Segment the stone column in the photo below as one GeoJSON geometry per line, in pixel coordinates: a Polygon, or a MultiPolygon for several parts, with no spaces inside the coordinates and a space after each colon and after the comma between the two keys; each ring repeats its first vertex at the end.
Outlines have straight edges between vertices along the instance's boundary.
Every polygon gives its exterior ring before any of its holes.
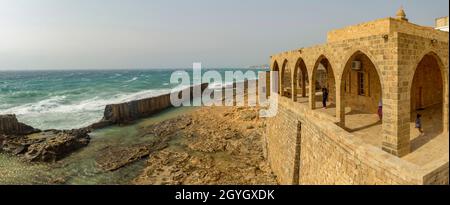
{"type": "Polygon", "coordinates": [[[292,74],[291,77],[291,93],[292,91],[291,95],[292,101],[297,102],[298,85],[298,73],[295,72],[295,69],[294,72],[290,73],[292,74]]]}
{"type": "Polygon", "coordinates": [[[386,71],[384,79],[381,83],[384,84],[383,89],[383,129],[382,134],[383,136],[382,149],[387,152],[397,156],[402,157],[410,153],[410,115],[411,117],[410,99],[411,95],[409,87],[410,83],[408,78],[410,75],[411,70],[409,69],[407,63],[410,61],[399,61],[395,61],[394,68],[393,70],[386,71]]]}
{"type": "Polygon", "coordinates": [[[449,86],[448,78],[448,74],[447,72],[448,68],[447,68],[442,77],[444,79],[443,90],[444,97],[443,100],[443,129],[444,133],[447,132],[449,132],[449,91],[448,84],[449,86]]]}
{"type": "Polygon", "coordinates": [[[315,72],[313,72],[313,74],[310,79],[312,80],[310,80],[309,93],[310,93],[309,98],[309,105],[310,109],[314,109],[316,108],[315,104],[316,106],[315,97],[316,96],[315,89],[316,89],[315,86],[315,72]]]}
{"type": "Polygon", "coordinates": [[[345,104],[344,100],[345,100],[343,87],[340,86],[344,84],[342,84],[341,79],[337,79],[336,90],[336,117],[338,121],[338,125],[341,127],[345,127],[345,104]]]}
{"type": "Polygon", "coordinates": [[[306,97],[306,75],[304,71],[301,71],[302,74],[301,83],[302,94],[301,95],[302,97],[306,97]]]}

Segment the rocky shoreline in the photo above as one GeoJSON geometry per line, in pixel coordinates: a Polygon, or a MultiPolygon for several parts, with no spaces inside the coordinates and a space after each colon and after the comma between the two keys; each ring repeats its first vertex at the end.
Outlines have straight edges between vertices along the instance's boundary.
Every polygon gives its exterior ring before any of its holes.
{"type": "Polygon", "coordinates": [[[263,135],[265,128],[265,120],[258,117],[258,109],[254,108],[220,107],[204,107],[187,116],[179,117],[185,120],[190,119],[191,123],[173,124],[171,125],[180,128],[174,139],[172,145],[149,155],[146,168],[132,183],[136,184],[190,185],[263,185],[278,184],[264,156],[263,135]]]}
{"type": "MultiPolygon", "coordinates": [[[[138,176],[131,180],[128,184],[147,185],[265,185],[277,184],[277,180],[265,158],[264,134],[266,125],[265,119],[259,117],[259,107],[201,107],[190,113],[172,118],[161,122],[149,124],[138,128],[136,142],[125,144],[111,144],[102,148],[95,153],[95,166],[103,172],[115,172],[132,165],[136,162],[146,160],[146,164],[138,176]]],[[[87,146],[90,142],[89,133],[94,130],[112,125],[111,121],[103,120],[86,128],[74,130],[50,130],[42,131],[18,122],[14,115],[0,116],[2,123],[0,130],[0,152],[18,156],[30,162],[54,163],[87,146]]],[[[126,126],[132,122],[118,123],[119,127],[126,126]]],[[[126,107],[137,103],[125,103],[126,107]]],[[[105,108],[105,115],[111,113],[105,108]]]]}
{"type": "Polygon", "coordinates": [[[63,158],[71,153],[84,147],[89,144],[90,138],[88,134],[90,131],[89,129],[67,130],[50,130],[42,131],[31,127],[22,123],[18,122],[14,115],[4,115],[0,117],[3,122],[8,122],[8,126],[0,130],[0,152],[18,156],[30,162],[55,162],[63,158]],[[10,127],[15,127],[18,129],[13,129],[10,127]]]}

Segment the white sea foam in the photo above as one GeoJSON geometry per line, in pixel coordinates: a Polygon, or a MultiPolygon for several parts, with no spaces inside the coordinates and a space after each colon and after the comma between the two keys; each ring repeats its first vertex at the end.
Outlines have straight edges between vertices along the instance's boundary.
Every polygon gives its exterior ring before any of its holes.
{"type": "Polygon", "coordinates": [[[139,79],[138,77],[135,77],[130,80],[126,81],[125,82],[127,83],[135,81],[139,79]]]}
{"type": "Polygon", "coordinates": [[[64,114],[77,113],[93,112],[98,111],[103,111],[104,107],[109,104],[121,103],[129,101],[141,99],[155,96],[163,94],[170,92],[170,90],[152,90],[142,91],[134,93],[124,93],[111,96],[113,97],[107,98],[95,97],[77,102],[67,102],[67,96],[55,96],[48,99],[44,100],[34,103],[25,104],[4,110],[0,110],[0,114],[32,115],[41,114],[60,113],[64,114]]]}

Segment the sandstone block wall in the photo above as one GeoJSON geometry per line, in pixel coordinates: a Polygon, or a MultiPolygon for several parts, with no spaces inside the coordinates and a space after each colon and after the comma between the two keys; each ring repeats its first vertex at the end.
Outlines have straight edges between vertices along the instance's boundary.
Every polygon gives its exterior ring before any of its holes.
{"type": "Polygon", "coordinates": [[[299,162],[297,157],[300,150],[298,145],[301,138],[299,128],[301,125],[294,115],[294,113],[286,109],[279,109],[278,116],[275,118],[271,118],[267,123],[268,128],[267,132],[267,147],[268,159],[274,172],[277,173],[278,179],[281,184],[298,184],[298,178],[295,182],[295,179],[299,177],[297,172],[299,162]]]}
{"type": "MultiPolygon", "coordinates": [[[[383,138],[382,149],[387,152],[400,157],[407,155],[410,151],[410,126],[411,86],[416,68],[422,58],[428,53],[433,55],[440,63],[443,79],[443,116],[444,132],[448,132],[448,32],[439,31],[429,27],[419,26],[408,22],[390,18],[386,18],[366,23],[360,24],[329,32],[327,43],[320,45],[288,51],[271,56],[272,70],[284,71],[279,67],[287,62],[287,68],[295,69],[295,63],[301,60],[305,62],[309,79],[309,82],[314,82],[316,77],[314,74],[317,69],[318,62],[325,58],[329,61],[335,77],[336,97],[336,119],[344,128],[345,124],[345,107],[365,109],[364,104],[368,102],[370,111],[374,112],[379,101],[378,96],[362,97],[358,96],[347,98],[345,94],[346,65],[355,53],[362,53],[372,62],[379,77],[380,86],[372,89],[374,91],[381,89],[380,97],[383,103],[383,138]]],[[[309,108],[315,109],[315,95],[309,95],[309,108]]],[[[314,94],[314,83],[310,83],[309,91],[314,94]]],[[[293,85],[296,81],[295,72],[291,72],[293,85]]],[[[283,78],[279,78],[279,85],[284,85],[283,78]]]]}
{"type": "Polygon", "coordinates": [[[279,107],[279,114],[274,118],[269,120],[267,129],[267,157],[272,168],[281,184],[305,184],[309,185],[326,184],[353,184],[357,185],[390,184],[448,184],[448,156],[443,159],[425,167],[420,167],[384,152],[376,147],[366,144],[358,138],[350,134],[332,122],[323,119],[327,118],[320,113],[309,110],[307,106],[296,104],[286,98],[280,98],[279,107]]]}

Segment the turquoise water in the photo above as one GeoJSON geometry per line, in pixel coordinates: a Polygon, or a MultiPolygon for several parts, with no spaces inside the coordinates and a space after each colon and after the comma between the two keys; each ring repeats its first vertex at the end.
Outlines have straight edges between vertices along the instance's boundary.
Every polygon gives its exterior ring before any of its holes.
{"type": "MultiPolygon", "coordinates": [[[[114,103],[118,103],[155,96],[167,93],[179,84],[170,84],[170,77],[175,70],[159,70],[148,70],[108,70],[86,71],[0,71],[0,114],[15,114],[20,121],[40,129],[70,129],[84,127],[98,121],[102,118],[105,105],[114,103]]],[[[241,71],[245,72],[249,69],[217,69],[221,74],[224,80],[225,71],[241,71]]],[[[192,71],[186,69],[191,76],[192,71]]],[[[209,71],[204,68],[203,71],[209,71]]]]}
{"type": "Polygon", "coordinates": [[[125,126],[112,126],[101,130],[97,130],[90,134],[91,138],[90,144],[86,147],[55,163],[31,163],[24,161],[17,157],[0,153],[0,184],[18,184],[22,185],[35,184],[65,184],[74,185],[131,184],[133,179],[142,173],[143,169],[146,165],[146,159],[140,160],[113,172],[105,171],[101,170],[96,164],[95,159],[104,148],[109,147],[123,147],[130,146],[135,144],[151,142],[154,136],[146,133],[145,127],[149,125],[173,118],[182,114],[187,114],[195,110],[195,107],[184,107],[182,108],[171,108],[146,119],[143,119],[131,125],[125,126]]]}

